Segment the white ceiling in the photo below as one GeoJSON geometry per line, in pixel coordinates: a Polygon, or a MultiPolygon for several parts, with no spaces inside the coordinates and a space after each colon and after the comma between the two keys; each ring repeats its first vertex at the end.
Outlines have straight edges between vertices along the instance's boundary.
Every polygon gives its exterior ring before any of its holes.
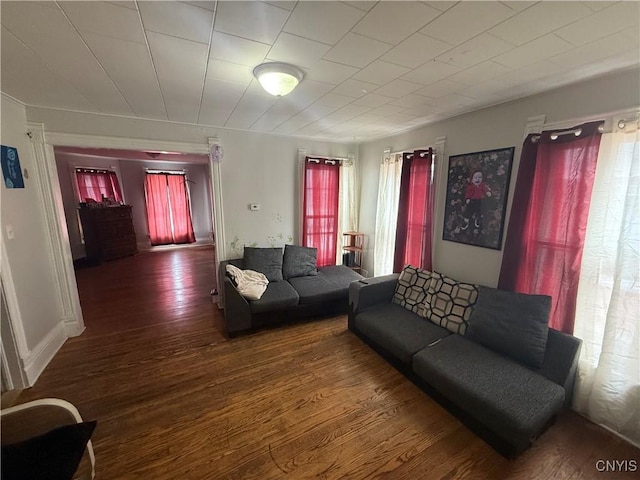
{"type": "Polygon", "coordinates": [[[125,1],[107,2],[85,1],[17,2],[1,1],[1,90],[28,105],[153,119],[317,138],[343,142],[378,138],[491,105],[537,93],[608,72],[640,66],[640,2],[422,1],[299,1],[125,1]],[[251,73],[256,64],[278,60],[302,67],[306,77],[291,95],[277,99],[264,92],[251,73]]]}

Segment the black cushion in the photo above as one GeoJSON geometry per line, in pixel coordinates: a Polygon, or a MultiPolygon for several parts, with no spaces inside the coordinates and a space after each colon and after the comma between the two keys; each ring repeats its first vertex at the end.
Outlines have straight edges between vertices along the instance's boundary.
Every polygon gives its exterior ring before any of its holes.
{"type": "Polygon", "coordinates": [[[309,276],[314,276],[318,274],[317,267],[317,248],[297,246],[295,245],[285,245],[282,270],[285,279],[296,277],[309,276]]]}
{"type": "Polygon", "coordinates": [[[59,427],[44,434],[16,443],[2,446],[2,453],[1,476],[3,480],[71,480],[75,473],[81,460],[87,444],[96,426],[97,421],[92,421],[59,427]]]}
{"type": "Polygon", "coordinates": [[[283,281],[282,269],[283,263],[283,254],[281,248],[268,248],[244,247],[244,256],[243,261],[244,269],[249,270],[253,270],[264,274],[270,282],[283,281]]]}
{"type": "Polygon", "coordinates": [[[405,364],[411,365],[412,357],[415,353],[436,341],[449,335],[449,331],[394,303],[386,303],[363,311],[355,317],[355,327],[367,337],[405,364]]]}
{"type": "Polygon", "coordinates": [[[478,299],[468,324],[467,336],[472,340],[498,352],[508,356],[534,369],[540,369],[543,363],[548,335],[548,322],[551,305],[551,297],[544,295],[532,295],[506,291],[482,286],[479,289],[478,299]]]}

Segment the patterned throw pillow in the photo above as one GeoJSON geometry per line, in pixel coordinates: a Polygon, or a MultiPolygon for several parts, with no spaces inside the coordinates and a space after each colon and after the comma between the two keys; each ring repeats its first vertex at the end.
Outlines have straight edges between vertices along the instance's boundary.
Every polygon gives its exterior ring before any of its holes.
{"type": "Polygon", "coordinates": [[[429,286],[431,282],[431,272],[407,265],[400,274],[396,286],[393,302],[421,316],[426,317],[425,308],[425,303],[429,286]]]}
{"type": "Polygon", "coordinates": [[[436,272],[432,272],[432,279],[427,293],[426,304],[426,316],[430,321],[443,327],[454,333],[465,334],[468,325],[468,321],[478,298],[478,286],[473,284],[469,284],[456,281],[443,274],[436,272]]]}

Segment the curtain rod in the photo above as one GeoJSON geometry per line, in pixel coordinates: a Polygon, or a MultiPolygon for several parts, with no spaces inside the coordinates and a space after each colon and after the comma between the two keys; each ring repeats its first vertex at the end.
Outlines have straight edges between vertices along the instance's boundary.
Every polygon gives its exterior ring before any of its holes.
{"type": "Polygon", "coordinates": [[[186,171],[184,170],[179,171],[161,170],[152,169],[146,168],[148,169],[145,169],[147,173],[158,174],[165,174],[182,175],[186,175],[186,171]]]}

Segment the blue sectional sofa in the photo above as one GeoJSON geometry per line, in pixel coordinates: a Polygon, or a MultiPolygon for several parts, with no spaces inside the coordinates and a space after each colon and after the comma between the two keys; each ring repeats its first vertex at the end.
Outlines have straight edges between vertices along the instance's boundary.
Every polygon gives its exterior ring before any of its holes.
{"type": "Polygon", "coordinates": [[[468,299],[458,305],[450,298],[459,294],[460,287],[453,281],[440,290],[430,278],[423,286],[412,285],[413,293],[398,301],[399,275],[365,279],[351,284],[349,294],[350,310],[348,320],[348,328],[410,379],[456,415],[468,426],[506,457],[516,456],[528,447],[554,420],[557,414],[570,404],[581,340],[547,327],[550,297],[519,294],[471,285],[463,297],[468,299]]]}

